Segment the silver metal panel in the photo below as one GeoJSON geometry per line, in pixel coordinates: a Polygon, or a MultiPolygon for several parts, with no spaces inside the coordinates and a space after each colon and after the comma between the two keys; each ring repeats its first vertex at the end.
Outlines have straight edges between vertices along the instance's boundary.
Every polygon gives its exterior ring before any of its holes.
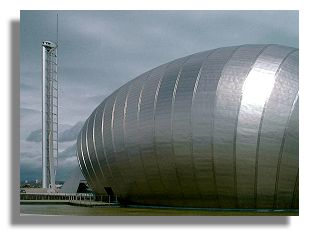
{"type": "Polygon", "coordinates": [[[298,148],[299,134],[298,132],[299,128],[298,124],[299,114],[298,96],[297,96],[291,110],[290,118],[285,131],[284,137],[282,141],[282,151],[279,155],[280,161],[278,164],[277,181],[277,188],[274,208],[293,208],[298,207],[298,171],[299,167],[298,152],[299,152],[298,148]]]}
{"type": "Polygon", "coordinates": [[[125,188],[123,194],[126,195],[131,187],[134,183],[134,179],[127,177],[131,175],[132,170],[132,166],[130,164],[129,159],[126,152],[124,141],[124,117],[126,101],[128,90],[130,84],[126,84],[120,88],[117,92],[114,105],[113,112],[112,132],[113,146],[113,150],[115,157],[115,162],[113,165],[113,176],[122,176],[123,184],[125,188]]]}
{"type": "MultiPolygon", "coordinates": [[[[261,97],[261,102],[255,97],[254,106],[248,106],[248,109],[253,110],[252,114],[256,116],[261,116],[260,135],[257,140],[256,157],[256,207],[261,208],[272,208],[274,196],[276,177],[276,172],[278,164],[278,155],[286,123],[290,109],[294,99],[293,98],[285,102],[286,104],[278,103],[276,98],[279,94],[284,89],[279,80],[279,89],[277,83],[279,78],[277,78],[278,74],[288,55],[296,49],[290,48],[281,48],[278,46],[271,46],[262,54],[257,63],[260,61],[263,72],[268,74],[264,77],[259,77],[260,87],[262,87],[264,92],[259,92],[259,100],[261,97]],[[265,101],[262,100],[262,95],[265,96],[265,101]],[[260,82],[261,78],[265,79],[260,82]],[[266,106],[263,111],[264,104],[266,106]],[[267,100],[270,95],[269,101],[267,100]]],[[[297,90],[292,91],[292,93],[297,94],[297,90]]]]}
{"type": "MultiPolygon", "coordinates": [[[[81,136],[82,132],[80,132],[77,139],[76,148],[76,153],[79,166],[84,177],[90,181],[90,177],[87,174],[85,166],[83,161],[81,149],[81,136]]],[[[83,130],[83,129],[84,128],[80,129],[83,130]]]]}
{"type": "Polygon", "coordinates": [[[226,48],[210,51],[205,60],[201,69],[199,79],[196,85],[196,91],[193,98],[191,111],[192,129],[192,148],[195,167],[195,172],[197,184],[203,201],[207,201],[210,207],[217,207],[218,205],[214,174],[213,149],[212,141],[214,116],[213,118],[217,86],[224,66],[235,50],[235,46],[226,48]]]}
{"type": "Polygon", "coordinates": [[[84,139],[83,146],[85,162],[88,167],[88,171],[90,175],[94,177],[94,180],[96,183],[97,184],[99,180],[97,176],[97,174],[94,168],[94,165],[92,164],[91,155],[93,152],[93,142],[92,140],[88,140],[93,136],[91,135],[94,115],[95,113],[93,112],[88,119],[86,123],[85,131],[84,135],[84,139]]]}
{"type": "Polygon", "coordinates": [[[84,172],[82,173],[86,174],[85,177],[87,179],[88,183],[92,189],[96,189],[96,182],[95,177],[91,172],[87,151],[86,142],[86,136],[87,126],[89,119],[89,117],[86,121],[84,126],[82,130],[81,129],[81,133],[80,140],[81,138],[80,145],[80,149],[81,161],[81,165],[84,166],[84,172]]]}
{"type": "MultiPolygon", "coordinates": [[[[97,168],[97,174],[99,179],[102,186],[100,187],[102,187],[106,186],[107,178],[108,174],[103,171],[103,169],[100,158],[99,158],[101,155],[97,153],[101,153],[102,151],[101,147],[102,143],[102,134],[101,130],[102,124],[102,114],[105,103],[106,102],[103,102],[96,108],[93,120],[92,134],[93,148],[93,156],[95,168],[97,168]]],[[[97,190],[99,194],[105,194],[105,191],[97,190]]],[[[106,158],[103,151],[103,161],[107,159],[106,158]]]]}
{"type": "Polygon", "coordinates": [[[294,209],[299,209],[299,173],[297,173],[297,178],[295,182],[293,196],[291,208],[294,209]]]}
{"type": "MultiPolygon", "coordinates": [[[[104,145],[103,133],[103,129],[104,113],[106,100],[105,100],[97,107],[96,112],[96,114],[94,118],[93,137],[94,154],[95,154],[98,160],[98,164],[100,169],[102,181],[108,183],[113,183],[113,179],[112,175],[111,170],[108,164],[105,150],[104,145]]],[[[105,190],[104,192],[100,192],[100,194],[105,194],[105,190]]],[[[103,185],[107,187],[110,185],[103,185]]]]}
{"type": "Polygon", "coordinates": [[[156,108],[155,115],[155,137],[157,154],[159,169],[160,167],[161,178],[169,192],[169,199],[173,201],[183,201],[183,196],[182,187],[179,178],[179,174],[177,169],[173,152],[172,137],[172,113],[173,97],[175,89],[177,86],[177,82],[182,70],[182,66],[189,58],[182,58],[177,60],[170,63],[167,67],[164,75],[162,80],[160,88],[158,92],[156,108]]]}
{"type": "MultiPolygon", "coordinates": [[[[261,53],[254,64],[243,85],[242,90],[242,95],[238,118],[236,141],[236,154],[237,188],[239,206],[242,207],[246,206],[250,208],[254,208],[257,200],[257,190],[255,186],[258,182],[258,173],[255,173],[258,168],[259,158],[258,152],[265,150],[273,152],[274,148],[267,149],[261,148],[260,142],[264,141],[261,137],[263,124],[268,122],[268,109],[265,117],[265,107],[275,84],[276,74],[280,65],[286,56],[291,52],[291,48],[278,48],[278,46],[269,46],[261,53]]],[[[265,155],[271,155],[265,153],[265,155]]]]}
{"type": "Polygon", "coordinates": [[[124,135],[126,151],[128,157],[132,168],[131,171],[131,175],[126,177],[133,180],[133,184],[128,191],[128,199],[134,202],[138,201],[138,199],[150,197],[153,193],[151,187],[148,182],[145,168],[144,167],[144,163],[141,157],[140,144],[141,140],[141,136],[139,130],[139,116],[141,97],[142,91],[144,84],[150,74],[148,73],[143,74],[131,82],[130,87],[128,91],[126,105],[126,109],[124,121],[124,126],[125,128],[124,135]]]}
{"type": "Polygon", "coordinates": [[[154,118],[156,103],[157,99],[156,99],[161,83],[162,78],[166,68],[166,64],[149,72],[149,79],[145,83],[142,92],[141,97],[139,117],[139,123],[140,145],[141,157],[143,161],[144,167],[147,171],[144,173],[147,177],[148,183],[152,186],[153,194],[153,201],[156,202],[156,199],[168,198],[168,190],[165,186],[162,180],[157,158],[154,133],[154,118]]]}
{"type": "Polygon", "coordinates": [[[219,205],[224,208],[233,208],[237,207],[236,179],[235,146],[235,131],[237,128],[237,122],[239,109],[242,93],[242,86],[256,59],[265,46],[261,45],[257,46],[244,45],[236,50],[223,69],[218,86],[216,100],[216,105],[214,113],[213,153],[215,177],[218,195],[219,205]]]}
{"type": "Polygon", "coordinates": [[[296,51],[287,58],[286,63],[283,64],[279,73],[282,84],[282,89],[286,90],[284,98],[277,97],[276,100],[282,103],[286,100],[291,101],[291,97],[294,102],[287,105],[290,107],[289,118],[287,122],[281,144],[279,155],[279,161],[277,170],[274,207],[281,208],[288,208],[293,207],[294,202],[298,206],[298,196],[295,198],[294,192],[298,193],[298,190],[293,190],[293,185],[298,184],[298,138],[298,129],[299,131],[298,122],[298,94],[295,95],[294,91],[298,91],[298,51],[296,51]],[[293,180],[297,177],[297,181],[293,180]],[[293,196],[296,200],[295,202],[293,196]]]}
{"type": "Polygon", "coordinates": [[[84,175],[94,190],[100,193],[105,186],[110,186],[122,202],[131,203],[183,206],[237,208],[298,208],[298,52],[292,52],[296,49],[275,45],[244,45],[237,47],[228,47],[191,55],[165,64],[145,73],[123,86],[103,101],[88,119],[80,133],[77,143],[77,152],[79,163],[84,175]]]}
{"type": "Polygon", "coordinates": [[[192,100],[197,79],[199,78],[199,75],[202,64],[209,52],[194,54],[183,64],[180,76],[177,82],[177,86],[174,92],[174,100],[172,110],[172,142],[176,169],[179,174],[179,180],[182,187],[184,198],[186,200],[192,201],[194,199],[200,199],[200,195],[195,174],[194,166],[194,160],[192,156],[192,138],[191,115],[192,100]]]}
{"type": "Polygon", "coordinates": [[[96,112],[98,110],[95,110],[91,115],[88,120],[88,122],[86,128],[86,146],[88,161],[90,165],[90,169],[92,173],[91,175],[96,179],[94,179],[96,187],[98,188],[96,188],[98,192],[103,193],[104,191],[104,182],[102,178],[100,166],[98,160],[97,162],[97,157],[95,152],[93,134],[93,129],[96,112]]]}
{"type": "MultiPolygon", "coordinates": [[[[107,98],[98,106],[97,110],[97,114],[95,120],[95,128],[94,126],[95,132],[94,134],[95,138],[95,145],[96,151],[102,171],[106,181],[106,183],[103,187],[109,187],[113,186],[113,190],[116,192],[120,192],[116,183],[114,179],[112,171],[109,164],[108,159],[106,152],[104,136],[103,134],[105,131],[106,125],[104,125],[105,116],[106,112],[105,111],[107,98]]],[[[101,194],[106,194],[105,190],[104,192],[100,193],[101,194]]]]}
{"type": "MultiPolygon", "coordinates": [[[[267,186],[262,180],[259,184],[261,190],[261,194],[263,199],[262,203],[258,203],[257,207],[272,208],[272,200],[274,207],[276,207],[278,184],[278,179],[280,170],[280,166],[283,148],[283,143],[285,139],[287,122],[288,122],[295,99],[298,93],[298,81],[294,79],[298,77],[298,60],[295,60],[295,52],[287,57],[280,67],[273,92],[266,109],[262,128],[259,154],[264,161],[264,164],[261,175],[268,179],[267,186]],[[289,68],[297,68],[297,74],[295,74],[295,69],[292,72],[289,68]],[[268,113],[266,112],[268,108],[268,113]]],[[[294,179],[296,175],[294,171],[294,179]]],[[[281,202],[283,204],[283,198],[281,202]]]]}
{"type": "Polygon", "coordinates": [[[124,178],[120,172],[119,171],[116,161],[116,156],[114,151],[113,134],[114,114],[115,104],[115,100],[117,95],[118,89],[117,91],[107,98],[106,101],[104,110],[103,131],[104,149],[107,163],[112,175],[113,180],[113,184],[118,187],[114,187],[113,190],[117,195],[121,197],[125,192],[125,186],[122,184],[124,180],[124,178]]]}

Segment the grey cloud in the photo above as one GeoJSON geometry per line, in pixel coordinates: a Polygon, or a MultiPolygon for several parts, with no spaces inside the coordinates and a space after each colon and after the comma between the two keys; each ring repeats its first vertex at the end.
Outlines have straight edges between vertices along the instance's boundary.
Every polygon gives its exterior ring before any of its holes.
{"type": "Polygon", "coordinates": [[[34,159],[32,158],[36,159],[40,157],[36,154],[31,152],[21,152],[20,154],[23,160],[32,161],[34,161],[30,159],[34,159]]]}
{"type": "Polygon", "coordinates": [[[84,122],[81,121],[77,123],[72,127],[66,130],[59,135],[59,142],[75,141],[76,140],[79,133],[82,127],[84,122]]]}
{"type": "Polygon", "coordinates": [[[41,156],[39,151],[31,147],[31,144],[27,145],[27,148],[23,148],[24,143],[22,141],[21,145],[20,164],[20,179],[23,180],[27,179],[30,180],[36,179],[40,179],[41,173],[42,173],[41,169],[42,169],[41,165],[42,161],[41,160],[41,156]]]}
{"type": "Polygon", "coordinates": [[[104,94],[100,95],[92,96],[87,97],[87,99],[91,102],[93,102],[97,104],[101,103],[107,96],[104,94]]]}
{"type": "MultiPolygon", "coordinates": [[[[73,127],[69,125],[59,125],[59,132],[58,141],[61,142],[75,141],[77,138],[77,136],[83,124],[83,122],[81,121],[77,123],[73,126],[73,127]]],[[[42,131],[41,129],[37,129],[37,130],[32,131],[26,139],[26,141],[33,142],[41,142],[42,138],[42,131]]]]}
{"type": "MultiPolygon", "coordinates": [[[[39,181],[42,177],[42,170],[41,166],[37,164],[33,165],[33,160],[31,161],[22,161],[20,164],[20,179],[23,180],[30,180],[39,179],[39,181]]],[[[64,159],[59,160],[57,171],[56,179],[59,180],[64,180],[64,181],[68,179],[72,171],[78,167],[76,156],[72,156],[64,159]]]]}
{"type": "Polygon", "coordinates": [[[33,87],[32,84],[27,84],[26,82],[22,82],[20,85],[20,88],[23,90],[28,90],[32,91],[36,89],[36,88],[33,87]]]}
{"type": "Polygon", "coordinates": [[[21,118],[27,118],[27,116],[34,114],[40,114],[40,111],[34,109],[28,108],[21,108],[20,110],[20,114],[21,118]]]}
{"type": "Polygon", "coordinates": [[[42,138],[42,133],[41,129],[37,129],[39,130],[36,130],[30,133],[28,137],[27,136],[26,141],[35,142],[41,142],[42,138]]]}
{"type": "Polygon", "coordinates": [[[79,168],[76,156],[72,156],[65,159],[59,159],[59,161],[57,171],[56,179],[59,180],[64,180],[64,181],[68,179],[72,173],[76,168],[79,168]]]}
{"type": "MultiPolygon", "coordinates": [[[[26,141],[25,140],[21,140],[20,143],[20,157],[21,161],[26,160],[28,160],[32,158],[41,158],[41,146],[39,143],[26,141]]],[[[41,162],[40,160],[39,162],[41,162]]]]}
{"type": "MultiPolygon", "coordinates": [[[[42,171],[42,165],[41,167],[42,160],[41,154],[39,150],[35,148],[34,150],[30,148],[36,146],[40,149],[40,145],[35,145],[35,143],[27,142],[22,141],[22,145],[27,145],[27,148],[20,148],[26,150],[21,152],[20,167],[20,179],[23,180],[27,179],[30,180],[37,179],[41,179],[42,171]]],[[[69,145],[65,150],[59,153],[57,172],[57,177],[56,175],[57,180],[65,180],[68,178],[71,171],[78,166],[75,151],[76,148],[75,143],[69,145]]]]}
{"type": "Polygon", "coordinates": [[[74,142],[74,144],[63,151],[59,153],[59,158],[64,159],[74,156],[76,157],[76,145],[74,142]]]}

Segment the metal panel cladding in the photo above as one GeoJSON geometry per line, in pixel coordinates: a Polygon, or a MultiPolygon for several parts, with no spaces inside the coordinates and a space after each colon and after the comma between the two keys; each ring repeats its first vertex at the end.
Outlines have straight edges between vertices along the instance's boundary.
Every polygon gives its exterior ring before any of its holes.
{"type": "Polygon", "coordinates": [[[127,203],[174,206],[233,208],[298,208],[298,49],[277,45],[242,45],[215,49],[195,54],[175,60],[148,71],[124,85],[104,100],[89,117],[79,135],[77,142],[77,154],[80,167],[91,188],[99,194],[106,194],[105,188],[109,186],[121,202],[127,203]]]}

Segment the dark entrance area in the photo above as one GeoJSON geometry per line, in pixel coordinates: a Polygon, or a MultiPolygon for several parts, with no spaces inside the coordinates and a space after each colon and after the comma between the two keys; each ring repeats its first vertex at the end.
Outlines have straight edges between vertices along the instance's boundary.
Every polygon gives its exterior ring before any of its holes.
{"type": "Polygon", "coordinates": [[[111,187],[104,187],[105,190],[109,196],[114,196],[114,193],[111,187]]]}

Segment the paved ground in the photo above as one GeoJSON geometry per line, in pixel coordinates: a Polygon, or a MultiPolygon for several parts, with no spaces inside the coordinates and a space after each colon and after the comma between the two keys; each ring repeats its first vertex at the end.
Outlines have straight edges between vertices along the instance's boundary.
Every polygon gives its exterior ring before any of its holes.
{"type": "Polygon", "coordinates": [[[23,205],[63,205],[82,206],[94,207],[107,206],[114,206],[112,205],[118,206],[118,204],[114,203],[102,202],[98,201],[94,201],[70,200],[20,200],[20,204],[23,205]]]}
{"type": "Polygon", "coordinates": [[[21,215],[35,214],[36,215],[68,215],[91,216],[297,216],[299,211],[280,211],[276,212],[246,211],[245,212],[239,211],[206,210],[178,209],[159,209],[155,208],[115,207],[85,207],[65,205],[20,205],[20,211],[21,215]]]}

